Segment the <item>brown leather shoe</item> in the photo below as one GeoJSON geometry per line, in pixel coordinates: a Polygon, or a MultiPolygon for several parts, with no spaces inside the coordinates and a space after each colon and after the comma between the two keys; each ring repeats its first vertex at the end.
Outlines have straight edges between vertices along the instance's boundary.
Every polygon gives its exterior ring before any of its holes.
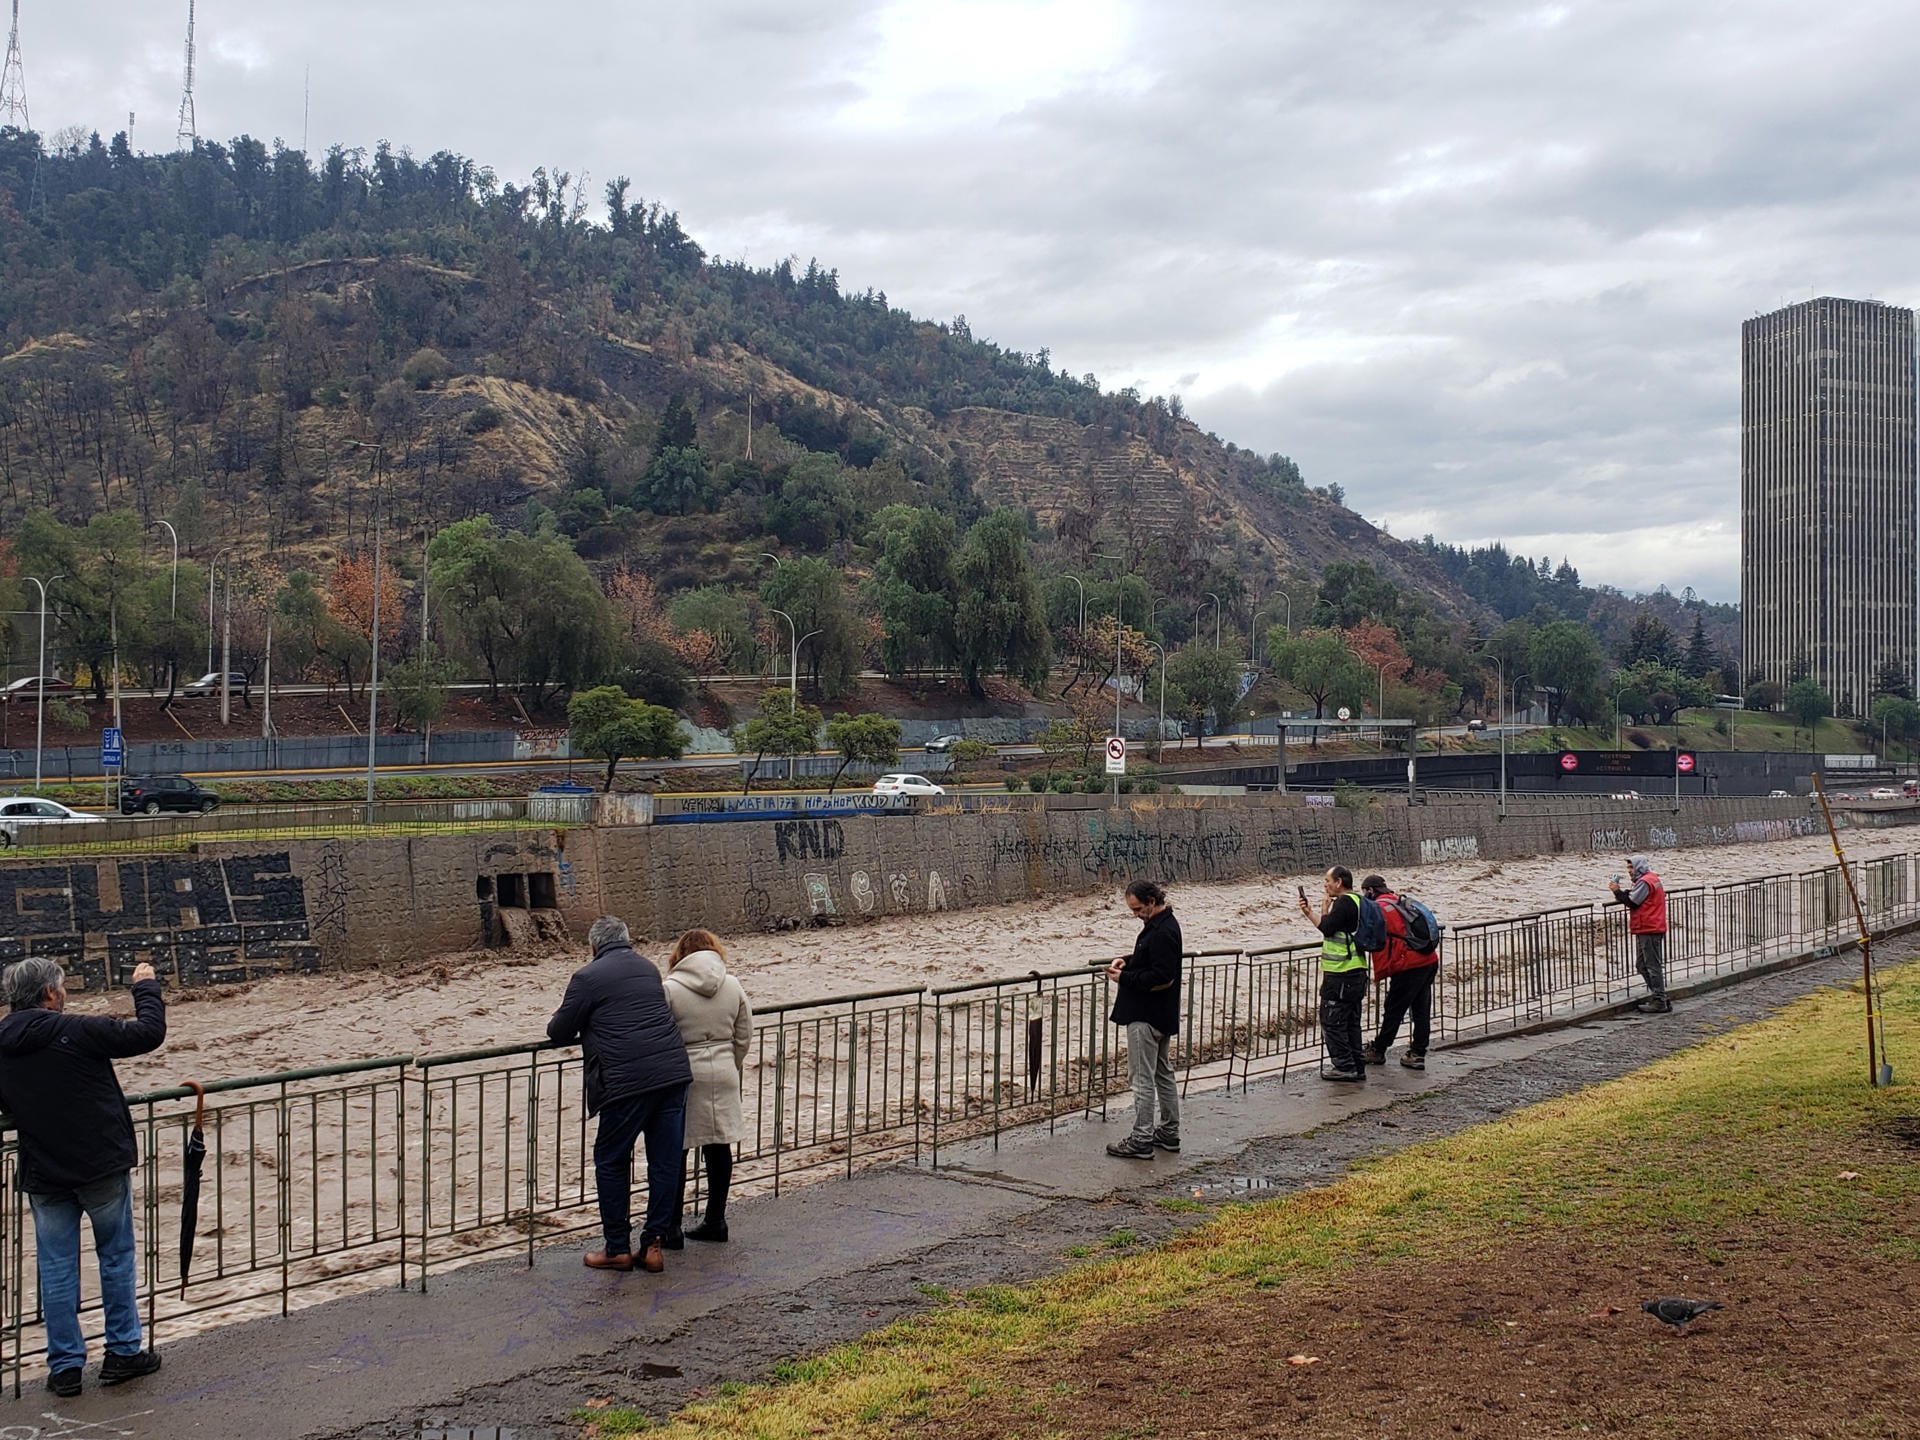
{"type": "Polygon", "coordinates": [[[637,1261],[638,1268],[650,1273],[662,1273],[665,1267],[663,1247],[659,1238],[653,1238],[648,1240],[637,1261]]]}
{"type": "Polygon", "coordinates": [[[634,1257],[629,1253],[610,1254],[605,1251],[588,1252],[583,1257],[583,1264],[589,1268],[608,1271],[629,1272],[634,1269],[634,1257]]]}

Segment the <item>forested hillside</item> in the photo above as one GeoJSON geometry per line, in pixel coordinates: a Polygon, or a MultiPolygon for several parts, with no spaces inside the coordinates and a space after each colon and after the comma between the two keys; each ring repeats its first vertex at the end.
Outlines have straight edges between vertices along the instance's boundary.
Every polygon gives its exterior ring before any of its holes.
{"type": "MultiPolygon", "coordinates": [[[[1285,455],[1258,456],[1198,430],[1173,399],[1116,391],[972,336],[965,320],[919,321],[815,262],[756,269],[706,256],[672,212],[618,179],[593,194],[563,171],[514,185],[461,155],[331,151],[320,160],[247,138],[164,156],[133,154],[123,136],[0,133],[0,523],[9,542],[0,575],[65,573],[55,604],[59,655],[96,671],[112,650],[154,675],[205,640],[207,566],[215,569],[243,665],[261,661],[272,616],[276,664],[357,683],[366,665],[376,531],[387,556],[383,626],[422,684],[455,667],[522,689],[530,705],[613,675],[635,692],[685,702],[689,673],[755,668],[797,639],[803,668],[830,700],[861,666],[959,669],[976,689],[995,672],[1038,685],[1053,657],[1111,669],[1115,615],[1140,646],[1219,642],[1219,675],[1189,675],[1187,691],[1223,695],[1225,669],[1254,658],[1288,672],[1288,628],[1351,631],[1363,619],[1388,628],[1396,651],[1385,659],[1349,634],[1346,688],[1408,687],[1408,706],[1442,714],[1481,691],[1471,635],[1506,619],[1599,621],[1602,642],[1624,644],[1629,607],[1614,615],[1564,569],[1522,606],[1449,547],[1403,545],[1311,486],[1285,455]]],[[[7,662],[19,674],[24,630],[16,613],[7,662]]]]}

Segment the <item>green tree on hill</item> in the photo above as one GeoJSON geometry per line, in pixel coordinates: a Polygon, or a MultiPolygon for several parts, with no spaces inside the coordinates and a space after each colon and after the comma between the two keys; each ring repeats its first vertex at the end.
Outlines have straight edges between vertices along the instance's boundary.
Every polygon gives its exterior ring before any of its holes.
{"type": "Polygon", "coordinates": [[[972,695],[984,695],[983,678],[996,671],[1038,690],[1044,686],[1051,653],[1045,618],[1031,569],[1025,523],[1019,512],[1003,507],[975,523],[968,532],[957,561],[955,620],[957,655],[965,683],[972,695]]]}
{"type": "Polygon", "coordinates": [[[631,698],[617,686],[602,686],[576,693],[568,702],[567,713],[571,743],[584,755],[607,762],[603,790],[610,794],[619,762],[624,758],[680,758],[684,752],[684,736],[677,717],[671,710],[631,698]]]}
{"type": "Polygon", "coordinates": [[[842,570],[820,557],[805,557],[783,563],[768,577],[762,594],[769,609],[785,613],[769,620],[775,652],[785,649],[790,664],[795,641],[816,692],[828,701],[854,693],[861,667],[863,635],[860,622],[850,608],[842,570]]]}
{"type": "MultiPolygon", "coordinates": [[[[1315,719],[1324,719],[1328,701],[1356,701],[1366,692],[1373,677],[1337,631],[1315,628],[1290,635],[1283,627],[1272,627],[1267,635],[1268,653],[1275,673],[1315,704],[1315,719]]],[[[1313,744],[1319,743],[1316,729],[1313,744]]]]}
{"type": "Polygon", "coordinates": [[[1787,688],[1784,699],[1785,709],[1797,729],[1804,728],[1812,732],[1822,720],[1831,716],[1833,712],[1832,700],[1826,691],[1809,677],[1793,681],[1787,688]]]}
{"type": "Polygon", "coordinates": [[[842,757],[828,785],[831,796],[850,764],[859,763],[885,767],[897,763],[902,729],[900,721],[878,714],[838,714],[826,721],[825,732],[828,743],[842,757]]]}
{"type": "Polygon", "coordinates": [[[760,701],[759,714],[732,730],[730,737],[735,753],[755,755],[754,764],[743,779],[743,794],[748,793],[761,765],[769,754],[777,757],[811,754],[816,747],[822,715],[817,708],[802,704],[788,687],[765,691],[760,701]]]}
{"type": "Polygon", "coordinates": [[[1578,698],[1594,688],[1604,668],[1605,659],[1591,631],[1582,623],[1571,621],[1556,621],[1540,628],[1534,636],[1530,656],[1533,682],[1548,691],[1548,724],[1558,726],[1563,711],[1578,698]]]}

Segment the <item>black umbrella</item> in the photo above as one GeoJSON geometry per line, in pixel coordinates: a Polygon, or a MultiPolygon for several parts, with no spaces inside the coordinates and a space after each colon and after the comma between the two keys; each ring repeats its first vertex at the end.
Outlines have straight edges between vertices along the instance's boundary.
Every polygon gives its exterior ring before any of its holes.
{"type": "Polygon", "coordinates": [[[1029,971],[1035,983],[1034,998],[1030,1001],[1026,1040],[1027,1080],[1030,1096],[1036,1087],[1041,1067],[1044,1036],[1044,1023],[1039,1011],[1039,1003],[1041,992],[1041,979],[1037,971],[1029,971]]]}
{"type": "Polygon", "coordinates": [[[203,1129],[205,1102],[205,1091],[200,1083],[188,1081],[185,1086],[195,1092],[197,1101],[192,1130],[184,1152],[179,1244],[181,1292],[184,1299],[190,1270],[197,1223],[202,1172],[206,1151],[203,1129]]]}

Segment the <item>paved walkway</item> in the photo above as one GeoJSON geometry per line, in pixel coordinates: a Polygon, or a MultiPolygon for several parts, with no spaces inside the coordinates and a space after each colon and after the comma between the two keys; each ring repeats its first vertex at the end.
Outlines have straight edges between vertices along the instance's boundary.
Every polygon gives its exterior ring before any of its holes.
{"type": "MultiPolygon", "coordinates": [[[[1021,1282],[1068,1266],[1068,1251],[1124,1229],[1151,1240],[1203,1219],[1154,1204],[1167,1196],[1267,1196],[1333,1179],[1356,1159],[1464,1128],[1509,1109],[1622,1074],[1817,988],[1858,977],[1857,956],[1845,954],[1680,1001],[1670,1017],[1595,1016],[1561,1030],[1436,1052],[1424,1074],[1389,1064],[1364,1087],[1327,1087],[1311,1075],[1188,1100],[1182,1155],[1145,1162],[1108,1159],[1102,1146],[1125,1132],[1124,1119],[1073,1121],[947,1152],[941,1170],[890,1166],[740,1204],[731,1217],[734,1243],[671,1254],[663,1277],[586,1272],[576,1247],[545,1249],[534,1263],[492,1262],[434,1276],[430,1294],[384,1290],[167,1344],[159,1376],[112,1391],[89,1386],[78,1400],[54,1401],[34,1370],[21,1400],[0,1400],[0,1436],[15,1440],[72,1436],[291,1440],[530,1440],[576,1434],[566,1415],[594,1396],[668,1412],[698,1388],[764,1377],[779,1360],[853,1337],[931,1304],[924,1289],[1021,1282]]],[[[1883,963],[1912,955],[1912,940],[1882,944],[1883,963]]]]}

